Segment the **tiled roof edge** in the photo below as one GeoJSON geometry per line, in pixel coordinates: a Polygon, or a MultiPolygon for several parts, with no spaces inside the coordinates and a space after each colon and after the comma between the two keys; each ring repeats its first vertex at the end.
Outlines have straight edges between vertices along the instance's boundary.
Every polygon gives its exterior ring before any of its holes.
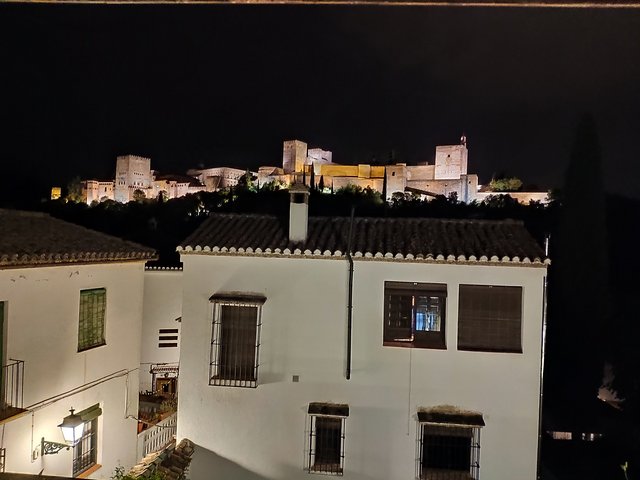
{"type": "MultiPolygon", "coordinates": [[[[378,252],[374,254],[370,252],[354,252],[351,257],[357,261],[401,261],[417,263],[452,264],[501,265],[511,265],[541,267],[546,267],[552,263],[548,257],[544,259],[537,257],[531,259],[527,257],[521,258],[517,256],[512,257],[482,256],[478,258],[473,255],[468,257],[464,255],[455,256],[450,254],[447,258],[443,255],[416,255],[410,254],[404,255],[400,253],[395,254],[378,252]]],[[[264,250],[248,248],[204,247],[197,246],[194,248],[190,246],[185,247],[177,246],[176,251],[181,255],[186,254],[222,256],[269,257],[292,258],[343,259],[347,256],[339,250],[332,252],[328,250],[323,252],[297,249],[291,250],[287,248],[283,250],[279,248],[273,249],[268,248],[264,250]]]]}
{"type": "Polygon", "coordinates": [[[108,252],[99,253],[91,252],[81,252],[77,254],[59,254],[23,255],[21,256],[17,254],[0,256],[0,267],[49,266],[73,264],[117,263],[154,260],[158,258],[155,252],[131,252],[126,255],[121,255],[120,253],[108,252]]]}

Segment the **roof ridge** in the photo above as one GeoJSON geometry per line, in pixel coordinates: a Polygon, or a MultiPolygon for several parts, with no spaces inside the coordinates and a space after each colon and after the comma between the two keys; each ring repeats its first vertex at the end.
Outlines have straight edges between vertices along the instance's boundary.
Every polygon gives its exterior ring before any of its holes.
{"type": "MultiPolygon", "coordinates": [[[[369,220],[382,221],[438,221],[446,223],[457,223],[464,224],[468,223],[497,224],[524,225],[524,221],[520,219],[507,218],[503,219],[462,218],[423,217],[412,217],[354,216],[355,221],[365,221],[369,220]]],[[[240,217],[281,219],[287,215],[251,213],[222,212],[211,212],[208,217],[227,217],[229,218],[240,217]]],[[[329,219],[334,220],[339,220],[343,219],[349,221],[350,217],[346,215],[309,215],[309,220],[329,219]]]]}
{"type": "Polygon", "coordinates": [[[49,213],[45,212],[25,210],[21,210],[6,208],[0,208],[0,214],[7,214],[24,217],[49,217],[54,218],[49,213]]]}

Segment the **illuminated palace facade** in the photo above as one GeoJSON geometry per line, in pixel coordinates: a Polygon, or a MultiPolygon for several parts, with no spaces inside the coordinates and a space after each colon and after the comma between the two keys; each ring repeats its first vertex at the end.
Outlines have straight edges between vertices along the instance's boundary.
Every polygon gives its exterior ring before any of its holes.
{"type": "MultiPolygon", "coordinates": [[[[410,165],[403,163],[382,166],[367,164],[343,165],[332,162],[332,152],[321,148],[308,148],[307,143],[299,140],[288,140],[283,143],[282,166],[261,166],[257,172],[250,171],[259,186],[274,182],[285,188],[294,183],[300,183],[330,192],[349,186],[368,188],[386,195],[388,201],[396,194],[410,194],[429,199],[439,195],[449,196],[455,195],[459,201],[467,203],[483,200],[494,192],[481,192],[477,174],[468,174],[468,151],[466,137],[462,136],[459,144],[435,146],[435,162],[410,165]]],[[[162,175],[151,169],[151,158],[133,155],[117,156],[115,180],[84,180],[83,185],[83,199],[88,204],[109,200],[125,203],[138,198],[159,198],[170,199],[201,191],[216,191],[236,186],[239,180],[248,170],[229,167],[217,167],[189,170],[186,175],[162,175]]],[[[522,202],[533,200],[546,201],[547,192],[510,192],[511,196],[522,202]]]]}

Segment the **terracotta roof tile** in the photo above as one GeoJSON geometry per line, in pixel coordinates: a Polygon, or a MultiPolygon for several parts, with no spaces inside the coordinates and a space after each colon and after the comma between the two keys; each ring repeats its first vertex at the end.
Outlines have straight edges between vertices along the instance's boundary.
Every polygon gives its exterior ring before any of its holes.
{"type": "Polygon", "coordinates": [[[156,255],[153,249],[60,220],[43,213],[0,209],[0,267],[30,266],[60,264],[135,261],[156,259],[156,255]]]}
{"type": "MultiPolygon", "coordinates": [[[[454,220],[423,218],[354,218],[352,254],[356,257],[438,261],[483,262],[548,263],[541,248],[520,221],[454,220]]],[[[196,252],[217,254],[272,255],[343,256],[347,250],[350,219],[345,217],[313,217],[309,219],[307,242],[289,242],[288,237],[288,222],[284,219],[272,216],[254,215],[213,214],[190,236],[176,249],[182,253],[196,252]]]]}

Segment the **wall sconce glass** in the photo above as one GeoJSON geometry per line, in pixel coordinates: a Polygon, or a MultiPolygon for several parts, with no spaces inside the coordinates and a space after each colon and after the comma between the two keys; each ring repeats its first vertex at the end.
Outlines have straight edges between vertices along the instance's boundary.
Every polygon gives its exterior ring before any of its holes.
{"type": "Polygon", "coordinates": [[[81,416],[74,414],[74,409],[70,408],[70,415],[63,418],[63,422],[57,426],[61,428],[65,443],[62,443],[46,441],[43,436],[41,443],[41,449],[42,455],[52,454],[56,454],[63,449],[68,449],[71,447],[76,445],[83,435],[84,427],[84,422],[81,416]]]}

